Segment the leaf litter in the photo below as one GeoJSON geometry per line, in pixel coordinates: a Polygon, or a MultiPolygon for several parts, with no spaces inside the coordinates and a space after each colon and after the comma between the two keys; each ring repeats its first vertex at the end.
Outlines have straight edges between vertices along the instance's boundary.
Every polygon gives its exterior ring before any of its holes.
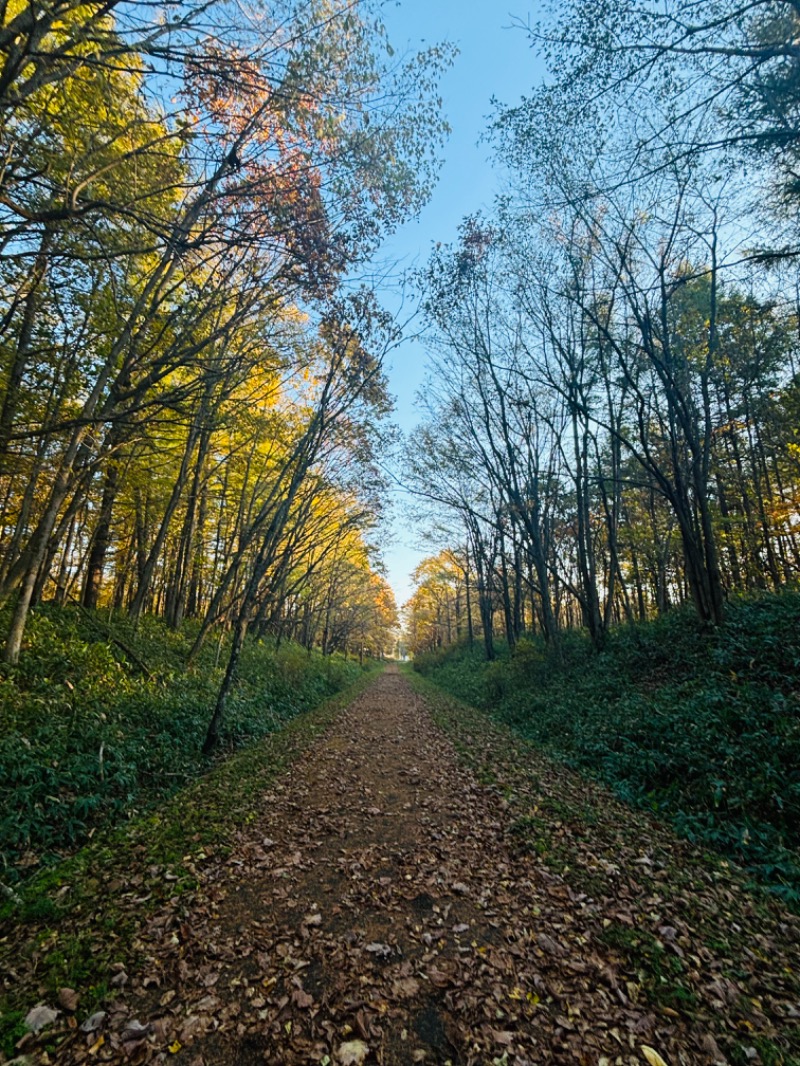
{"type": "MultiPolygon", "coordinates": [[[[15,1052],[37,1063],[184,1063],[190,1066],[234,1064],[463,1064],[623,1066],[791,1062],[800,1014],[798,921],[775,905],[751,906],[735,881],[709,875],[700,856],[649,821],[598,793],[609,818],[589,827],[577,824],[573,809],[555,810],[552,797],[584,802],[593,787],[542,761],[534,775],[508,763],[508,739],[477,719],[450,721],[446,736],[403,676],[391,667],[335,721],[324,738],[297,759],[264,796],[261,817],[240,829],[226,851],[210,849],[196,869],[197,887],[144,917],[137,936],[140,964],[93,975],[113,988],[105,1007],[53,1039],[45,1002],[15,1052]],[[520,847],[519,825],[542,825],[569,861],[560,869],[539,847],[520,847]],[[681,866],[679,889],[670,851],[681,866]],[[761,1059],[768,1045],[779,1057],[761,1059]]],[[[70,989],[69,1011],[81,992],[70,989]]]]}

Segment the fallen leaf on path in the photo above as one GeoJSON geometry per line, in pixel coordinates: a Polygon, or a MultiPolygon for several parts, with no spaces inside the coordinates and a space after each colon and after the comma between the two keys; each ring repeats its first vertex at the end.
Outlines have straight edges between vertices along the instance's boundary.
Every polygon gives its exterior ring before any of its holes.
{"type": "Polygon", "coordinates": [[[373,942],[365,946],[365,951],[378,957],[384,958],[388,957],[393,953],[393,949],[389,945],[377,942],[373,942]]]}
{"type": "Polygon", "coordinates": [[[143,1024],[134,1018],[123,1031],[121,1038],[124,1043],[140,1040],[146,1037],[153,1031],[153,1023],[143,1024]]]}
{"type": "Polygon", "coordinates": [[[642,1045],[641,1050],[650,1066],[667,1066],[667,1064],[663,1058],[651,1047],[642,1045]]]}
{"type": "Polygon", "coordinates": [[[414,996],[418,993],[420,986],[418,981],[412,977],[405,977],[395,981],[392,987],[392,991],[395,996],[399,998],[409,998],[414,996]]]}
{"type": "Polygon", "coordinates": [[[61,989],[58,994],[58,1002],[60,1007],[66,1011],[73,1012],[78,1008],[79,997],[75,990],[66,987],[61,989]]]}
{"type": "Polygon", "coordinates": [[[703,1049],[713,1057],[715,1064],[720,1063],[726,1063],[725,1057],[721,1051],[714,1037],[710,1034],[706,1034],[702,1040],[703,1049]]]}
{"type": "Polygon", "coordinates": [[[206,1013],[214,1013],[219,1008],[220,1002],[218,998],[214,995],[207,995],[201,999],[198,1003],[194,1005],[194,1009],[199,1012],[206,1013]]]}
{"type": "Polygon", "coordinates": [[[313,1006],[314,1002],[313,997],[304,990],[302,989],[296,989],[291,998],[293,1003],[300,1009],[307,1009],[313,1006]]]}
{"type": "Polygon", "coordinates": [[[58,1015],[58,1011],[42,1003],[40,1003],[29,1011],[25,1018],[24,1023],[27,1029],[34,1033],[38,1033],[44,1028],[54,1022],[58,1015]]]}
{"type": "Polygon", "coordinates": [[[538,934],[536,938],[537,942],[542,949],[548,953],[556,957],[563,957],[566,953],[562,946],[546,934],[538,934]]]}
{"type": "Polygon", "coordinates": [[[96,1011],[81,1024],[80,1028],[83,1032],[90,1033],[95,1031],[101,1027],[107,1016],[107,1012],[103,1011],[96,1011]]]}
{"type": "Polygon", "coordinates": [[[369,1048],[362,1040],[354,1040],[346,1043],[340,1046],[337,1052],[337,1059],[341,1066],[362,1066],[369,1054],[369,1048]]]}

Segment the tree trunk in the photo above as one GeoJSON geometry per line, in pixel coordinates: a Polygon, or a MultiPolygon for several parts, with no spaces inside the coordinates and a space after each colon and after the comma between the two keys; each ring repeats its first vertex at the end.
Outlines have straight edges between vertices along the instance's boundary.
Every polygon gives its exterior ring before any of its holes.
{"type": "Polygon", "coordinates": [[[92,610],[97,608],[101,589],[106,557],[111,541],[111,525],[114,505],[119,487],[119,470],[117,462],[111,457],[106,470],[102,498],[90,550],[81,600],[83,607],[92,610]]]}

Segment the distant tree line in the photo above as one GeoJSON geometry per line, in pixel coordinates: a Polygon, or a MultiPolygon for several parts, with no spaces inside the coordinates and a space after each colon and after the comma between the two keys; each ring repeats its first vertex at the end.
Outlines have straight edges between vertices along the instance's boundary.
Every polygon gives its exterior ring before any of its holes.
{"type": "Polygon", "coordinates": [[[418,650],[451,639],[454,615],[462,637],[479,629],[492,658],[494,634],[502,633],[512,648],[522,632],[538,632],[555,646],[564,627],[585,626],[599,648],[612,624],[649,617],[689,601],[703,623],[720,625],[729,595],[794,583],[800,573],[800,335],[796,180],[800,11],[794,3],[684,3],[570,4],[527,31],[549,61],[550,79],[517,106],[498,111],[492,127],[498,160],[508,171],[508,186],[491,216],[466,219],[456,246],[436,248],[422,279],[433,360],[425,420],[412,441],[408,463],[414,485],[458,563],[437,569],[438,599],[451,605],[438,619],[419,622],[431,575],[423,573],[410,609],[418,650]]]}

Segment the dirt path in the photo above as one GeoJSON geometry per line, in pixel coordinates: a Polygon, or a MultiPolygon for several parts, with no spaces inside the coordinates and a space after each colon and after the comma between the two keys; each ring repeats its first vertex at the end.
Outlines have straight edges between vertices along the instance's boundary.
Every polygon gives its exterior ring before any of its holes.
{"type": "Polygon", "coordinates": [[[150,960],[144,973],[130,979],[120,970],[118,997],[90,1036],[79,1032],[54,1062],[176,1062],[199,1066],[330,1063],[435,1064],[643,1064],[642,1044],[656,1049],[670,1065],[724,1062],[711,1035],[682,1021],[677,1012],[656,1007],[618,966],[618,956],[597,937],[605,922],[601,906],[552,873],[532,855],[510,846],[508,802],[461,766],[449,740],[434,725],[422,701],[396,669],[389,669],[339,717],[330,732],[264,797],[263,818],[242,830],[232,857],[207,864],[193,909],[165,909],[140,930],[143,950],[150,960]]]}

